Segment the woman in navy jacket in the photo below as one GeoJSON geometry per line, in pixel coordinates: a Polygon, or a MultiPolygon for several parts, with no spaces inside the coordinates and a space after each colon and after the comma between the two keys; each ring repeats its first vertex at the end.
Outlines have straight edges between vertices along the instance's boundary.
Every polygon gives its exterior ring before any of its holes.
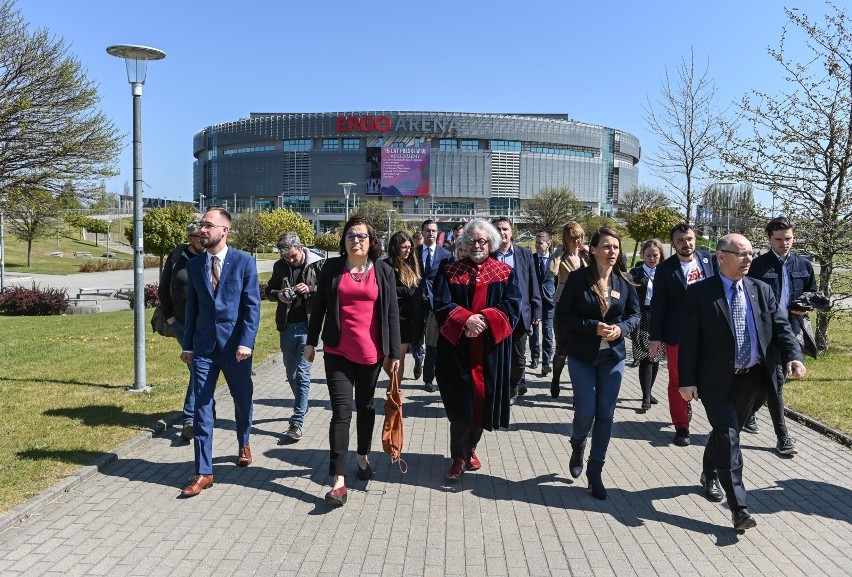
{"type": "Polygon", "coordinates": [[[622,380],[626,353],[624,339],[639,323],[640,311],[636,290],[630,281],[620,254],[620,237],[610,228],[600,228],[592,236],[590,242],[590,265],[580,272],[569,276],[556,309],[556,320],[565,327],[568,336],[567,343],[568,367],[574,393],[574,415],[571,440],[572,450],[569,467],[572,478],[578,478],[583,469],[582,461],[588,433],[593,432],[586,475],[592,495],[599,499],[606,499],[606,490],[602,482],[601,475],[611,434],[614,411],[622,380]]]}

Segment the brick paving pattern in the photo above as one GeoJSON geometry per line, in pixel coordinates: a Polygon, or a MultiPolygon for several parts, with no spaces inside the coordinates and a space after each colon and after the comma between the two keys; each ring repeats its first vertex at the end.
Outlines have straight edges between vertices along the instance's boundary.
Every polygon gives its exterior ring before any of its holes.
{"type": "MultiPolygon", "coordinates": [[[[0,575],[255,575],[306,576],[323,575],[611,576],[644,575],[852,575],[852,451],[794,422],[788,423],[801,451],[794,459],[778,456],[767,410],[761,410],[759,435],[743,434],[745,479],[758,528],[736,535],[726,506],[705,501],[698,483],[702,450],[709,428],[702,407],[696,406],[690,448],[674,447],[665,398],[666,369],[662,368],[654,392],[662,402],[643,414],[635,369],[628,369],[620,396],[604,477],[609,497],[603,503],[590,497],[583,477],[574,482],[568,474],[571,393],[565,386],[559,399],[549,398],[549,382],[528,372],[530,391],[514,408],[511,430],[485,434],[479,450],[484,466],[449,487],[443,477],[448,463],[448,427],[438,393],[425,393],[411,378],[411,360],[403,384],[408,474],[403,475],[381,451],[379,417],[370,460],[377,474],[368,484],[355,479],[355,458],[350,458],[349,504],[335,510],[322,501],[329,482],[327,449],[330,414],[321,358],[318,354],[303,441],[281,445],[293,402],[279,358],[256,366],[252,467],[237,468],[232,403],[224,386],[220,392],[214,445],[216,485],[190,500],[177,497],[194,471],[191,445],[181,442],[177,426],[134,447],[105,469],[72,486],[19,522],[0,532],[0,575]]],[[[377,390],[377,406],[381,414],[386,377],[377,390]]]]}

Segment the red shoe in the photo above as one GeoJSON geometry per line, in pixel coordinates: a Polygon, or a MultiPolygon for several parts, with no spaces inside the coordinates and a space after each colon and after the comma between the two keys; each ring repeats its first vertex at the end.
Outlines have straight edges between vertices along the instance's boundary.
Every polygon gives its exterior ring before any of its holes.
{"type": "Polygon", "coordinates": [[[238,456],[237,465],[243,467],[250,465],[253,461],[253,460],[249,444],[244,446],[240,447],[238,456]]]}
{"type": "Polygon", "coordinates": [[[181,496],[186,497],[190,497],[198,495],[203,490],[214,485],[214,480],[213,475],[202,475],[198,474],[191,478],[190,482],[181,492],[181,496]]]}
{"type": "Polygon", "coordinates": [[[454,459],[449,470],[447,472],[445,476],[446,481],[450,482],[454,482],[459,480],[461,476],[465,469],[465,459],[454,459]]]}
{"type": "Polygon", "coordinates": [[[466,463],[466,471],[475,471],[480,469],[482,465],[480,460],[475,450],[471,449],[468,459],[466,463]]]}
{"type": "Polygon", "coordinates": [[[340,488],[331,490],[325,494],[325,499],[326,503],[332,506],[340,506],[344,505],[347,501],[347,490],[345,486],[341,486],[340,488]]]}

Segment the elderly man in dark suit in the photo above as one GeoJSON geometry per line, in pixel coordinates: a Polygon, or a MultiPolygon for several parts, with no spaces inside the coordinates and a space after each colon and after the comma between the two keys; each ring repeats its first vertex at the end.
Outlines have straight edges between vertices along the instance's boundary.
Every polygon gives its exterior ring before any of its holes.
{"type": "Polygon", "coordinates": [[[651,356],[658,356],[665,347],[669,377],[668,388],[668,399],[671,418],[675,428],[674,445],[687,447],[690,443],[689,429],[691,410],[689,404],[682,399],[679,393],[678,366],[678,346],[683,318],[692,313],[683,303],[688,286],[714,275],[714,262],[709,252],[695,249],[696,236],[692,227],[686,223],[680,223],[670,230],[670,241],[676,253],[657,266],[654,280],[650,319],[649,348],[651,356]]]}
{"type": "Polygon", "coordinates": [[[419,379],[422,373],[424,384],[424,390],[428,392],[434,392],[438,389],[433,383],[435,376],[435,365],[437,357],[437,335],[438,331],[433,312],[433,286],[437,273],[443,264],[452,260],[452,254],[438,243],[438,225],[434,220],[428,219],[422,223],[421,228],[423,243],[414,249],[420,262],[423,273],[422,294],[423,301],[422,312],[422,324],[415,322],[415,341],[412,345],[412,355],[415,360],[413,372],[414,378],[419,379]],[[425,357],[421,350],[425,338],[425,357]]]}
{"type": "Polygon", "coordinates": [[[223,373],[234,402],[238,449],[237,466],[248,466],[253,461],[249,443],[253,403],[252,354],[259,326],[260,310],[260,293],[255,261],[251,255],[229,247],[226,243],[231,224],[230,214],[222,207],[210,207],[199,224],[201,241],[206,250],[204,256],[189,261],[186,267],[188,277],[182,361],[191,365],[195,375],[196,399],[194,422],[195,475],[181,493],[185,497],[190,497],[213,485],[212,439],[214,424],[214,394],[219,375],[223,373]]]}
{"type": "Polygon", "coordinates": [[[729,234],[719,239],[716,254],[720,274],[688,288],[684,304],[685,317],[679,345],[680,394],[686,402],[699,398],[704,405],[712,430],[704,452],[703,469],[700,479],[707,500],[718,502],[723,499],[720,483],[731,510],[734,528],[740,531],[756,526],[756,520],[748,513],[739,433],[755,402],[763,398],[770,388],[780,389],[784,379],[783,368],[790,377],[802,377],[806,372],[801,352],[786,317],[769,286],[746,276],[754,258],[751,242],[741,234],[729,234]]]}
{"type": "Polygon", "coordinates": [[[514,243],[511,221],[506,217],[500,217],[491,221],[501,235],[501,242],[497,251],[492,255],[499,261],[509,265],[514,269],[522,299],[521,310],[521,317],[513,332],[513,349],[510,381],[512,403],[517,396],[526,394],[527,390],[525,376],[527,339],[534,325],[538,325],[542,317],[542,306],[540,289],[531,251],[514,243]]]}
{"type": "Polygon", "coordinates": [[[542,315],[541,322],[533,325],[530,344],[531,358],[530,369],[536,369],[540,358],[542,364],[542,368],[540,376],[545,377],[551,372],[551,364],[554,352],[554,337],[553,328],[555,301],[556,276],[550,272],[549,268],[552,257],[550,250],[552,241],[550,233],[540,231],[536,236],[535,245],[536,251],[533,255],[534,266],[539,284],[542,307],[542,315]]]}

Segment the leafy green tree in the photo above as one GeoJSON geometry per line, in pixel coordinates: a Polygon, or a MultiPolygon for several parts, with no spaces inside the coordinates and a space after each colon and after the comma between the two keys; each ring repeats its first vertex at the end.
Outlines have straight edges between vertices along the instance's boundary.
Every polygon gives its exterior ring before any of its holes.
{"type": "Polygon", "coordinates": [[[780,72],[787,81],[787,88],[772,94],[754,90],[738,103],[738,119],[749,128],[743,132],[737,123],[727,123],[724,127],[727,139],[720,148],[722,158],[730,168],[719,175],[723,178],[750,182],[769,191],[779,198],[787,213],[797,225],[796,242],[811,251],[819,265],[818,287],[832,300],[831,312],[817,314],[816,340],[819,347],[827,347],[830,321],[843,307],[842,302],[852,294],[844,277],[848,275],[849,257],[852,252],[852,55],[852,20],[845,10],[828,1],[828,13],[814,20],[798,9],[784,9],[788,20],[782,31],[779,47],[768,49],[769,56],[780,66],[780,72]]]}
{"type": "Polygon", "coordinates": [[[320,249],[326,251],[326,256],[330,252],[335,252],[339,250],[340,236],[338,233],[327,233],[316,238],[315,242],[315,246],[320,249]]]}
{"type": "MultiPolygon", "coordinates": [[[[587,242],[598,228],[605,227],[612,229],[622,237],[626,232],[625,228],[612,218],[600,215],[587,214],[578,221],[583,228],[586,234],[587,242]]],[[[560,232],[560,239],[561,237],[561,230],[560,232]]]]}
{"type": "Polygon", "coordinates": [[[117,207],[117,198],[115,194],[107,191],[105,184],[102,182],[98,188],[91,193],[89,207],[93,211],[100,213],[105,213],[115,211],[117,207]]]}
{"type": "Polygon", "coordinates": [[[637,242],[633,253],[632,262],[635,262],[639,246],[643,242],[654,238],[668,240],[669,233],[674,226],[682,221],[682,216],[673,208],[645,208],[630,216],[626,221],[626,227],[628,234],[637,242]]]}
{"type": "Polygon", "coordinates": [[[3,212],[10,231],[18,240],[27,244],[27,268],[31,267],[31,255],[33,241],[41,236],[45,236],[53,231],[59,212],[53,195],[45,190],[36,188],[24,190],[14,190],[7,192],[0,206],[0,212],[3,212]]]}
{"type": "MultiPolygon", "coordinates": [[[[143,249],[145,253],[160,257],[160,270],[162,270],[164,259],[177,245],[186,241],[186,227],[198,217],[193,206],[186,203],[173,203],[166,207],[149,209],[143,214],[143,249]]],[[[129,244],[133,245],[134,223],[125,228],[124,234],[129,244]]]]}
{"type": "Polygon", "coordinates": [[[66,182],[56,197],[57,207],[61,210],[78,210],[84,208],[75,189],[72,182],[66,182]]]}
{"type": "Polygon", "coordinates": [[[617,215],[622,218],[627,219],[631,216],[645,209],[658,208],[664,208],[670,206],[670,201],[663,190],[656,187],[645,185],[640,185],[622,194],[618,200],[619,209],[617,215]]]}
{"type": "Polygon", "coordinates": [[[81,218],[81,226],[91,233],[95,233],[95,243],[98,247],[98,234],[108,234],[108,225],[106,221],[101,219],[86,216],[81,218]]]}
{"type": "Polygon", "coordinates": [[[371,221],[380,239],[388,234],[388,217],[390,214],[392,232],[395,232],[403,228],[403,224],[398,215],[394,210],[392,204],[384,201],[370,200],[359,204],[356,210],[352,211],[351,215],[360,215],[365,217],[371,221]]]}
{"type": "Polygon", "coordinates": [[[585,212],[582,204],[573,192],[566,188],[549,187],[541,190],[533,197],[523,203],[521,211],[528,221],[526,227],[534,232],[547,232],[559,238],[563,225],[570,220],[579,220],[585,212]]]}
{"type": "Polygon", "coordinates": [[[114,165],[121,148],[121,136],[112,122],[96,108],[99,100],[97,85],[86,77],[86,72],[77,58],[69,53],[67,42],[42,29],[31,32],[16,6],[15,0],[0,0],[0,135],[0,195],[15,190],[39,189],[58,193],[67,182],[76,182],[80,191],[96,186],[97,180],[114,175],[114,165]]]}
{"type": "Polygon", "coordinates": [[[263,245],[274,245],[282,234],[287,233],[296,233],[304,245],[310,245],[314,244],[315,234],[312,223],[303,218],[301,214],[288,209],[276,209],[276,210],[260,212],[258,217],[263,229],[263,245]]]}
{"type": "Polygon", "coordinates": [[[262,212],[251,210],[242,213],[233,219],[231,231],[229,238],[230,243],[238,249],[254,254],[259,248],[267,244],[267,234],[261,219],[262,212]]]}

